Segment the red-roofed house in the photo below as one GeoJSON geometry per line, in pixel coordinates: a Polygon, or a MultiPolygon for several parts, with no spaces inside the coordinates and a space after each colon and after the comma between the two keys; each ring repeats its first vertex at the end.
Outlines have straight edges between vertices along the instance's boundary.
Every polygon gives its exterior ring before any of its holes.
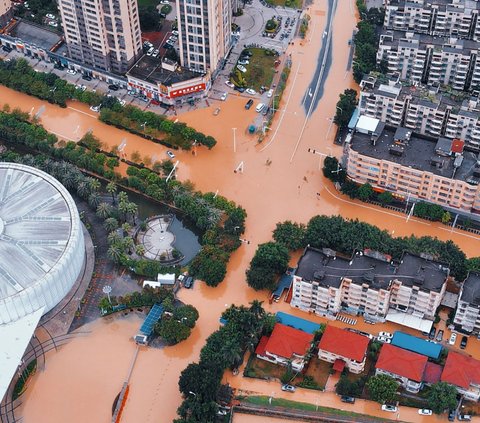
{"type": "Polygon", "coordinates": [[[327,325],[319,344],[319,351],[318,355],[320,359],[334,364],[335,369],[343,368],[343,364],[353,373],[360,373],[364,370],[367,350],[370,339],[364,336],[329,325],[327,325]]]}
{"type": "Polygon", "coordinates": [[[301,371],[305,364],[305,356],[310,347],[313,340],[313,335],[297,329],[278,323],[277,323],[274,328],[270,337],[262,337],[255,351],[258,358],[277,364],[286,365],[290,362],[294,371],[301,371]]]}
{"type": "Polygon", "coordinates": [[[443,369],[443,367],[437,364],[431,362],[427,362],[424,373],[423,378],[423,382],[430,385],[435,383],[440,382],[443,369]]]}
{"type": "Polygon", "coordinates": [[[476,401],[480,399],[480,361],[470,357],[454,352],[449,352],[445,364],[441,377],[441,380],[455,386],[459,393],[463,394],[467,399],[476,401]]]}
{"type": "Polygon", "coordinates": [[[417,393],[421,389],[424,374],[428,358],[424,355],[408,351],[390,344],[384,344],[381,349],[376,365],[376,374],[385,374],[394,378],[400,382],[409,392],[417,393]]]}

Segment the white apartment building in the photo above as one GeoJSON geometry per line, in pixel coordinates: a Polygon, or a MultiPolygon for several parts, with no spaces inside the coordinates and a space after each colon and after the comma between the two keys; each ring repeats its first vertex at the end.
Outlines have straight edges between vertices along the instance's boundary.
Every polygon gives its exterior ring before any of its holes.
{"type": "Polygon", "coordinates": [[[299,261],[293,280],[291,306],[307,312],[311,312],[321,315],[332,315],[341,311],[376,319],[385,318],[390,309],[414,315],[420,319],[432,320],[445,292],[448,269],[444,265],[420,256],[405,253],[398,265],[393,263],[390,256],[367,250],[357,253],[350,259],[338,256],[331,250],[320,251],[312,248],[307,248],[299,261]]]}
{"type": "Polygon", "coordinates": [[[473,333],[478,335],[480,332],[480,273],[474,272],[470,272],[463,284],[460,293],[457,308],[454,319],[454,323],[461,331],[466,332],[473,333]]]}
{"type": "Polygon", "coordinates": [[[394,76],[387,79],[379,79],[373,75],[368,75],[360,83],[361,89],[359,103],[360,114],[376,118],[392,126],[409,128],[418,133],[434,137],[444,137],[464,140],[467,145],[476,148],[480,148],[480,103],[479,98],[460,91],[446,92],[440,91],[439,87],[428,87],[419,84],[409,85],[400,83],[399,78],[394,76]]]}
{"type": "Polygon", "coordinates": [[[478,21],[480,6],[477,1],[455,0],[385,0],[385,14],[384,27],[388,29],[407,31],[413,31],[430,35],[441,36],[455,36],[459,38],[471,39],[476,41],[480,41],[480,24],[478,21]]]}
{"type": "Polygon", "coordinates": [[[377,62],[385,62],[389,74],[398,73],[402,80],[408,80],[429,85],[449,85],[456,90],[470,90],[480,88],[480,62],[477,58],[479,44],[471,40],[461,39],[450,37],[439,37],[410,32],[398,31],[387,31],[381,34],[377,55],[377,62]]]}
{"type": "Polygon", "coordinates": [[[11,0],[0,0],[0,28],[4,27],[9,22],[13,15],[12,14],[12,4],[11,0]]]}
{"type": "Polygon", "coordinates": [[[103,70],[122,74],[126,72],[129,68],[139,57],[142,51],[142,47],[137,0],[59,0],[59,7],[69,55],[72,59],[79,61],[89,66],[103,70]]]}
{"type": "Polygon", "coordinates": [[[232,45],[231,31],[232,17],[232,7],[231,0],[176,0],[181,65],[186,68],[205,73],[209,72],[213,74],[221,66],[232,45]]]}

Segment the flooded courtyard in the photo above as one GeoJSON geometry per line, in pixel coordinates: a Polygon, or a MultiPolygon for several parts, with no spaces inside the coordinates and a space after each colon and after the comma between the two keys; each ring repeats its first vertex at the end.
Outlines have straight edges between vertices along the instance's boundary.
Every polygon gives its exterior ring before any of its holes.
{"type": "MultiPolygon", "coordinates": [[[[325,154],[341,155],[341,148],[333,145],[334,130],[332,121],[338,96],[345,88],[354,87],[348,67],[349,45],[355,23],[353,0],[338,2],[333,24],[332,61],[321,99],[310,119],[306,120],[303,102],[311,87],[326,21],[327,0],[317,0],[308,8],[311,18],[310,29],[305,40],[290,46],[286,54],[292,54],[292,69],[287,88],[269,134],[261,144],[257,143],[258,136],[248,134],[247,127],[256,119],[255,109],[245,110],[246,97],[231,93],[217,116],[212,115],[218,104],[213,100],[210,106],[179,115],[179,120],[217,139],[218,144],[210,152],[201,146],[195,150],[175,152],[179,165],[177,175],[180,180],[191,180],[199,190],[217,192],[247,209],[246,232],[243,237],[251,243],[243,245],[231,256],[226,279],[215,289],[197,281],[193,290],[181,290],[178,295],[180,300],[197,308],[201,316],[189,339],[176,346],[162,349],[141,349],[132,374],[131,388],[122,419],[126,423],[171,422],[181,401],[177,385],[180,372],[191,362],[196,361],[206,338],[219,327],[219,316],[230,304],[246,304],[256,298],[267,302],[267,293],[253,291],[245,283],[245,272],[258,244],[268,241],[277,222],[288,220],[303,222],[318,214],[336,214],[374,224],[396,236],[411,235],[432,235],[444,240],[453,239],[470,257],[480,252],[480,238],[454,230],[440,224],[414,219],[407,221],[404,215],[351,200],[340,194],[321,174],[321,156],[307,152],[310,147],[325,154]],[[233,172],[242,163],[244,172],[233,172]]],[[[76,338],[57,352],[48,353],[45,371],[37,372],[22,399],[24,404],[18,414],[25,423],[89,422],[98,423],[110,420],[113,401],[121,389],[136,348],[132,338],[142,323],[140,317],[132,315],[102,320],[81,329],[90,331],[89,335],[76,338]]],[[[128,158],[136,151],[154,161],[166,159],[167,148],[100,122],[87,106],[73,102],[63,109],[2,87],[0,91],[0,106],[7,104],[38,115],[41,124],[61,138],[76,141],[90,129],[103,142],[106,150],[123,144],[128,158]]],[[[281,392],[278,383],[266,386],[266,382],[227,376],[227,380],[235,387],[265,394],[275,390],[276,395],[290,395],[281,392]]],[[[296,400],[334,404],[334,394],[300,391],[295,394],[296,400]]],[[[379,405],[363,401],[358,411],[378,415],[379,405]]],[[[272,423],[277,421],[239,415],[234,418],[235,423],[262,421],[272,423]]],[[[415,410],[404,410],[399,420],[421,421],[415,410]]],[[[287,303],[266,304],[267,310],[292,312],[287,303]]],[[[294,311],[305,318],[319,319],[294,311]]],[[[437,421],[435,416],[424,421],[437,421]]]]}

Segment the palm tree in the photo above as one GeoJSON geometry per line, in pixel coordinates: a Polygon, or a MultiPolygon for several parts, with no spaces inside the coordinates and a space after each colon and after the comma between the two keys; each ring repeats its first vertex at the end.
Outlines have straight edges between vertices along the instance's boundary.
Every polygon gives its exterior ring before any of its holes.
{"type": "Polygon", "coordinates": [[[135,245],[132,237],[128,236],[126,236],[122,241],[122,245],[124,249],[130,252],[131,250],[134,246],[135,245]]]}
{"type": "Polygon", "coordinates": [[[121,238],[118,233],[114,230],[115,231],[110,232],[107,237],[107,241],[109,245],[120,242],[121,238]]]}
{"type": "Polygon", "coordinates": [[[76,178],[76,174],[72,171],[67,171],[69,172],[65,172],[62,181],[63,185],[68,189],[71,189],[75,187],[76,183],[75,184],[76,178]]]}
{"type": "Polygon", "coordinates": [[[110,194],[111,194],[113,204],[115,204],[115,195],[117,191],[117,185],[112,181],[106,185],[106,192],[110,194]]]}
{"type": "Polygon", "coordinates": [[[131,225],[127,222],[126,222],[124,223],[123,223],[121,227],[124,232],[124,233],[128,234],[131,229],[131,225]]]}
{"type": "Polygon", "coordinates": [[[249,309],[252,314],[258,319],[265,314],[265,311],[262,306],[263,302],[264,301],[254,300],[251,302],[250,303],[250,307],[249,309]]]}
{"type": "Polygon", "coordinates": [[[236,339],[227,339],[223,345],[221,349],[221,355],[224,361],[229,367],[237,365],[241,361],[242,357],[242,351],[241,347],[236,339]]]}
{"type": "Polygon", "coordinates": [[[87,180],[89,186],[91,191],[93,192],[97,192],[100,188],[101,184],[100,183],[97,179],[92,177],[88,177],[87,180]]]}
{"type": "Polygon", "coordinates": [[[89,197],[90,193],[91,193],[90,188],[87,182],[85,181],[81,181],[77,186],[77,192],[79,196],[85,199],[89,197]]]}
{"type": "Polygon", "coordinates": [[[100,196],[98,192],[95,191],[91,193],[88,198],[88,202],[91,207],[96,209],[100,203],[101,199],[100,196]]]}
{"type": "Polygon", "coordinates": [[[118,209],[123,219],[126,220],[128,213],[128,202],[124,201],[120,201],[118,205],[118,209]]]}
{"type": "Polygon", "coordinates": [[[108,203],[102,202],[97,206],[96,215],[101,218],[103,219],[107,219],[109,216],[110,218],[111,211],[111,207],[108,203]]]}
{"type": "Polygon", "coordinates": [[[110,217],[111,218],[107,218],[104,223],[104,227],[106,230],[109,233],[116,230],[117,229],[119,224],[117,219],[110,217]]]}
{"type": "Polygon", "coordinates": [[[145,247],[143,245],[139,244],[135,246],[135,251],[138,256],[143,256],[145,253],[145,247]]]}
{"type": "Polygon", "coordinates": [[[116,263],[119,263],[121,258],[123,254],[123,251],[120,245],[116,244],[112,244],[107,251],[107,256],[116,263]]]}
{"type": "Polygon", "coordinates": [[[128,202],[128,196],[126,192],[122,191],[117,195],[117,199],[119,203],[124,202],[128,202]]]}
{"type": "Polygon", "coordinates": [[[135,217],[138,211],[138,207],[136,203],[132,202],[129,202],[127,206],[127,213],[131,215],[133,220],[133,224],[136,225],[136,219],[135,217]]]}

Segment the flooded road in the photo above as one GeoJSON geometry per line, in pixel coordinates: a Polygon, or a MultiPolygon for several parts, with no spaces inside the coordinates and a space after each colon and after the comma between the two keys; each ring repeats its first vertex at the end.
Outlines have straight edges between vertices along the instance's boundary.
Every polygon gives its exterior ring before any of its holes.
{"type": "MultiPolygon", "coordinates": [[[[179,299],[195,306],[201,315],[189,339],[177,346],[163,349],[145,349],[140,352],[131,380],[131,388],[122,419],[125,423],[150,422],[171,422],[181,401],[177,385],[179,374],[189,363],[198,359],[199,352],[209,334],[218,328],[220,313],[231,304],[245,304],[257,298],[266,302],[268,294],[254,292],[245,284],[245,272],[258,244],[269,240],[276,223],[288,219],[304,223],[317,214],[339,214],[348,218],[356,218],[376,225],[397,236],[414,234],[437,236],[443,240],[452,239],[469,255],[479,255],[480,239],[470,234],[453,231],[440,224],[411,219],[407,224],[404,215],[351,200],[337,193],[332,184],[324,179],[320,171],[321,157],[308,152],[308,148],[339,156],[342,150],[332,144],[334,129],[331,121],[339,93],[354,85],[350,73],[346,73],[349,51],[348,41],[355,25],[353,0],[339,2],[333,22],[332,63],[326,80],[324,94],[310,119],[306,121],[302,101],[311,84],[325,21],[326,0],[316,0],[309,8],[311,31],[303,42],[296,40],[287,53],[292,55],[292,72],[271,132],[261,145],[257,143],[257,137],[247,134],[247,127],[258,117],[253,108],[247,112],[243,107],[248,98],[231,93],[216,117],[212,112],[220,105],[212,99],[210,107],[178,115],[180,120],[217,139],[217,145],[211,152],[200,146],[195,152],[175,152],[179,162],[178,177],[182,180],[191,179],[201,191],[216,191],[243,206],[248,212],[245,237],[251,244],[243,244],[232,256],[225,281],[214,289],[198,281],[193,289],[179,291],[179,299]],[[234,169],[243,162],[244,172],[234,173],[234,169]]],[[[124,319],[100,322],[89,327],[91,335],[77,339],[48,356],[46,371],[37,373],[27,391],[21,413],[25,423],[89,422],[100,423],[109,420],[113,400],[119,391],[126,376],[135,347],[131,339],[140,326],[140,318],[132,316],[124,319]]],[[[0,86],[0,106],[7,103],[28,112],[39,113],[40,122],[50,131],[65,139],[78,140],[88,129],[101,139],[107,150],[126,142],[125,152],[128,158],[135,151],[154,160],[166,159],[166,148],[99,122],[87,106],[72,101],[67,109],[62,109],[0,86]]],[[[234,385],[269,395],[273,388],[266,382],[252,381],[237,377],[234,385]]],[[[290,309],[286,303],[275,303],[267,308],[273,311],[283,310],[314,320],[318,319],[290,309]]],[[[355,411],[377,413],[379,405],[360,401],[355,411]]],[[[314,401],[320,395],[302,389],[294,399],[314,401]]],[[[400,420],[423,421],[412,417],[417,411],[402,407],[400,420]]],[[[329,405],[336,397],[324,392],[321,401],[329,405]]],[[[425,418],[426,423],[436,418],[425,418]]]]}

